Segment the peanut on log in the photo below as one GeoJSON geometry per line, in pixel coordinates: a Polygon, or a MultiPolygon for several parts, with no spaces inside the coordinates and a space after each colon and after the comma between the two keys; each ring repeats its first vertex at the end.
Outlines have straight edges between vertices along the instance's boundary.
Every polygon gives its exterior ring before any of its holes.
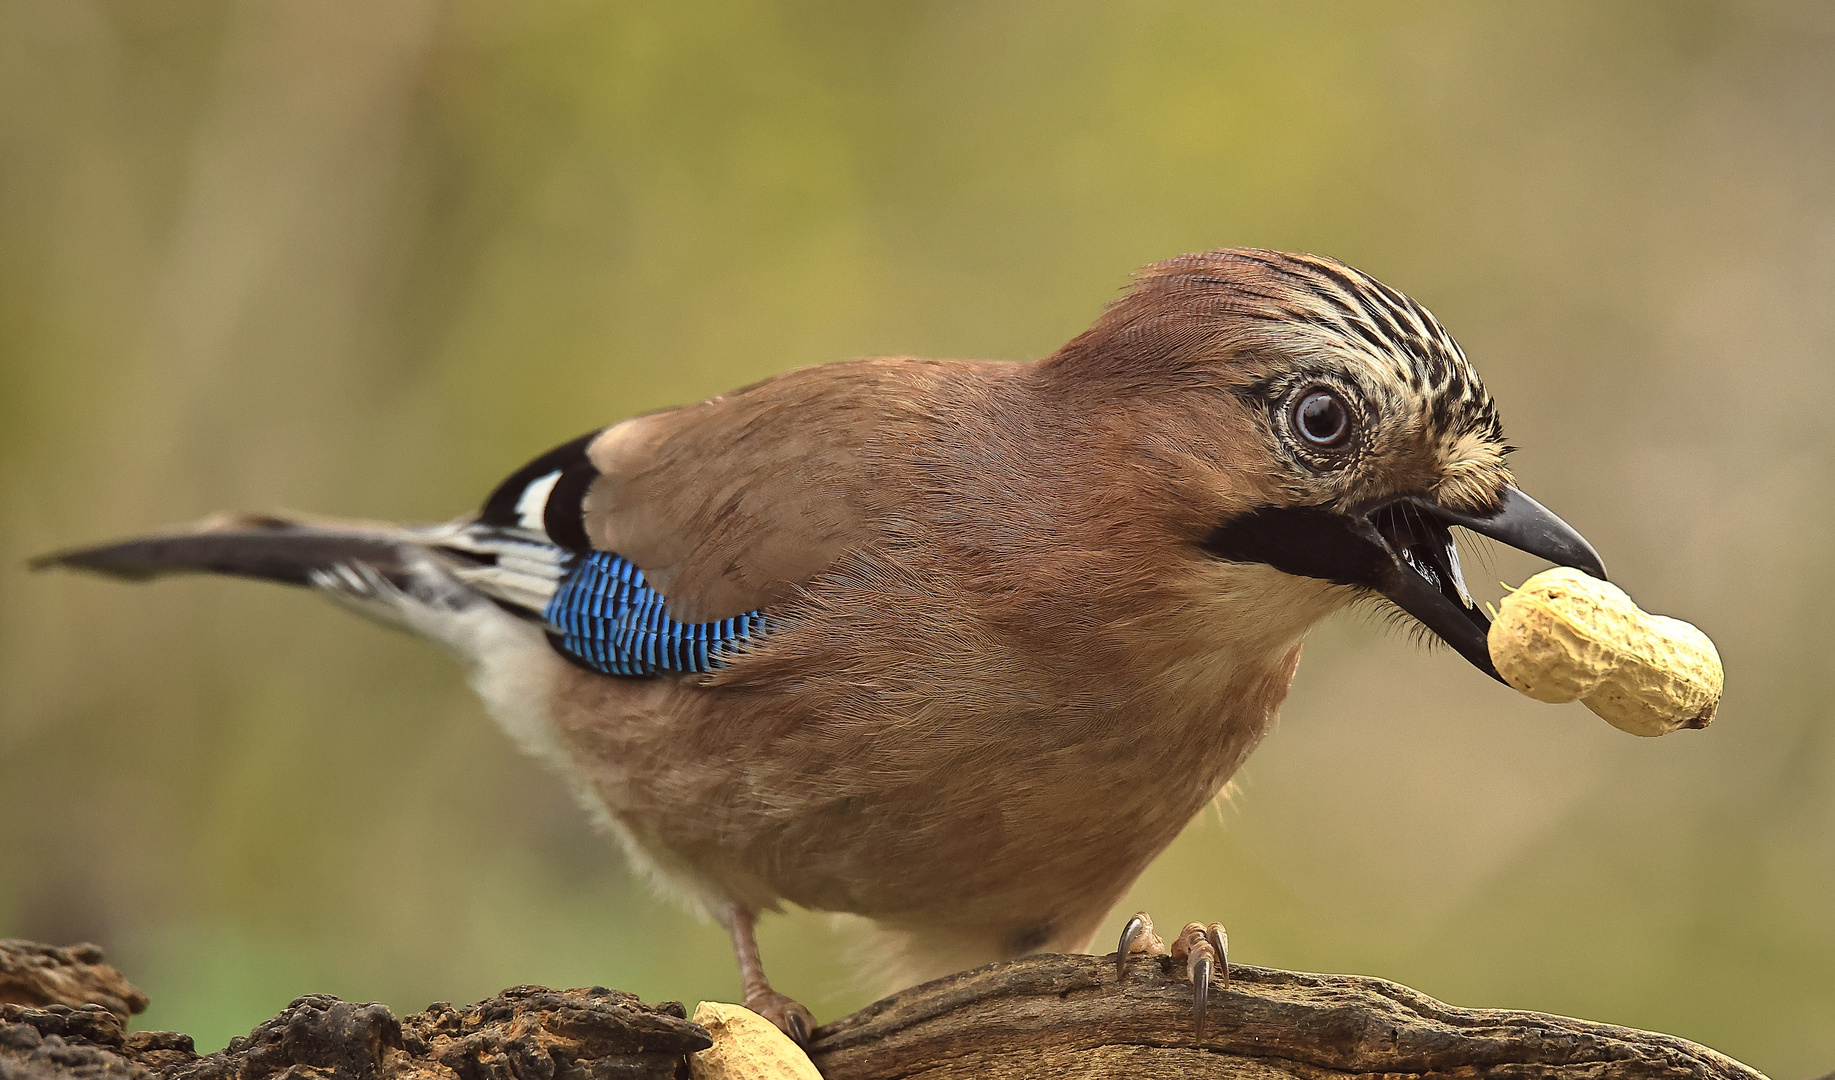
{"type": "Polygon", "coordinates": [[[712,1046],[690,1056],[690,1074],[693,1080],[821,1080],[821,1076],[805,1052],[774,1024],[756,1013],[739,1005],[702,1001],[695,1011],[694,1022],[706,1028],[713,1041],[712,1046]]]}
{"type": "Polygon", "coordinates": [[[1658,736],[1682,727],[1701,728],[1713,721],[1725,678],[1718,653],[1706,635],[1688,622],[1646,613],[1616,586],[1565,566],[1539,573],[1505,597],[1487,638],[1493,665],[1510,686],[1540,701],[1558,703],[1579,700],[1612,725],[1638,736],[1658,736]]]}

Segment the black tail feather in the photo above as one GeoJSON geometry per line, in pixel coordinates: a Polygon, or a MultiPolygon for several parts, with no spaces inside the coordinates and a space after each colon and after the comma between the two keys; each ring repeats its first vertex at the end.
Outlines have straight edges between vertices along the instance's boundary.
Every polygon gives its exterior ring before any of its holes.
{"type": "Polygon", "coordinates": [[[107,545],[56,552],[33,559],[29,565],[36,570],[59,567],[87,570],[126,580],[146,580],[173,573],[207,572],[301,585],[313,584],[313,575],[339,565],[365,564],[392,580],[406,579],[408,546],[379,527],[324,525],[260,515],[227,515],[214,518],[187,531],[135,538],[107,545]]]}

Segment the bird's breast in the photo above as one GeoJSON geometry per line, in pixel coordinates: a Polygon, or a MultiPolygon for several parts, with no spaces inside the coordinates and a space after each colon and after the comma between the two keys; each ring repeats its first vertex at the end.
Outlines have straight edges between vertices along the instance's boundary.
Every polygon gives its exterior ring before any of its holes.
{"type": "Polygon", "coordinates": [[[1295,589],[1266,568],[1198,566],[1162,584],[1160,610],[1102,608],[1100,589],[1058,594],[1022,608],[1011,595],[976,600],[940,580],[921,584],[884,566],[812,592],[800,612],[716,678],[690,723],[703,754],[738,763],[747,780],[722,794],[745,824],[735,846],[784,896],[806,906],[879,915],[950,910],[959,918],[992,918],[1002,912],[1106,906],[1224,785],[1267,730],[1288,690],[1306,626],[1337,601],[1314,583],[1295,589]]]}

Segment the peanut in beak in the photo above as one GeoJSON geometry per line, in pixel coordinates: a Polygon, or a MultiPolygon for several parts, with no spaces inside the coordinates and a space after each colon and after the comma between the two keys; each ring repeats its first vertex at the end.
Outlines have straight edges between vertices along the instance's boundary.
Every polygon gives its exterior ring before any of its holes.
{"type": "Polygon", "coordinates": [[[1508,685],[1538,700],[1553,703],[1580,700],[1611,725],[1635,735],[1654,737],[1683,727],[1702,728],[1714,719],[1725,677],[1716,648],[1706,634],[1687,622],[1643,612],[1620,588],[1574,569],[1561,567],[1539,573],[1504,598],[1486,642],[1494,665],[1508,685]]]}

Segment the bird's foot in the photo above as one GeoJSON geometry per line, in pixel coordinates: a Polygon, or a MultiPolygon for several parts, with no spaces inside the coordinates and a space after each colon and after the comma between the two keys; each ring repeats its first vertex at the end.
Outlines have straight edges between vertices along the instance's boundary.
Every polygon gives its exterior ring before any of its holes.
{"type": "Polygon", "coordinates": [[[745,995],[745,1007],[775,1024],[800,1046],[807,1047],[816,1026],[813,1016],[806,1008],[788,996],[766,987],[761,990],[749,990],[745,995]]]}
{"type": "Polygon", "coordinates": [[[1187,978],[1194,985],[1194,1019],[1195,1037],[1202,1041],[1211,982],[1213,977],[1220,977],[1223,986],[1228,987],[1227,934],[1220,923],[1187,923],[1169,950],[1154,931],[1151,919],[1145,912],[1138,912],[1124,925],[1118,945],[1116,960],[1118,982],[1125,978],[1128,960],[1134,955],[1169,956],[1173,961],[1185,961],[1187,978]]]}
{"type": "Polygon", "coordinates": [[[1155,931],[1150,916],[1142,910],[1131,917],[1123,927],[1119,941],[1116,956],[1116,974],[1118,983],[1125,979],[1128,962],[1134,955],[1168,956],[1168,949],[1155,931]]]}

